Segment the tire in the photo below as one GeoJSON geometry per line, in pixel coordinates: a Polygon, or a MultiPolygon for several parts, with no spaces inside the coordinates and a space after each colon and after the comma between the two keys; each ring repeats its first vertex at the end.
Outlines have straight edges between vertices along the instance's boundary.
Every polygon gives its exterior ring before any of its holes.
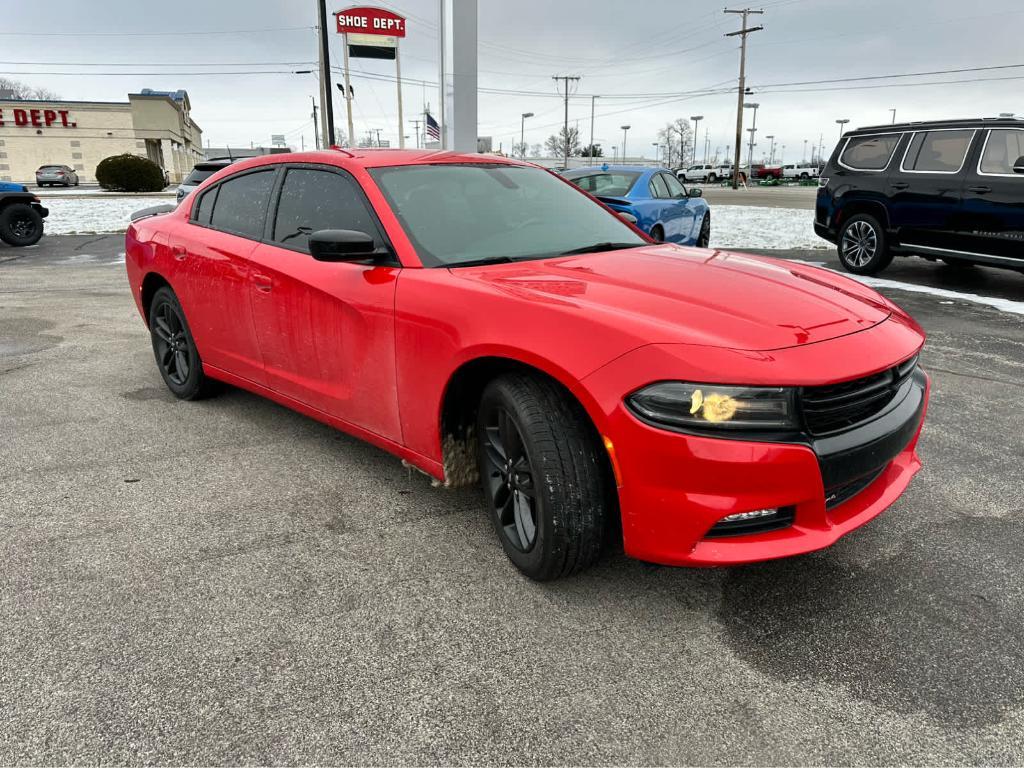
{"type": "Polygon", "coordinates": [[[43,233],[43,220],[41,215],[30,205],[23,203],[12,203],[0,210],[0,238],[10,246],[21,247],[33,245],[39,241],[43,233]]]}
{"type": "Polygon", "coordinates": [[[650,236],[658,243],[664,242],[664,232],[663,227],[659,224],[655,224],[652,228],[650,232],[650,236]]]}
{"type": "Polygon", "coordinates": [[[203,373],[201,360],[182,308],[174,292],[169,287],[162,287],[156,291],[150,305],[148,316],[154,353],[158,369],[168,388],[177,398],[184,400],[196,400],[205,398],[216,392],[217,384],[203,373]]]}
{"type": "Polygon", "coordinates": [[[806,172],[802,172],[799,178],[802,180],[808,180],[809,176],[806,172]]]}
{"type": "Polygon", "coordinates": [[[699,248],[708,248],[710,239],[711,227],[711,215],[709,210],[705,215],[702,221],[699,233],[695,246],[699,248]]]}
{"type": "Polygon", "coordinates": [[[533,580],[546,581],[577,573],[598,559],[614,507],[614,493],[603,448],[583,408],[555,382],[530,374],[514,373],[498,377],[485,386],[477,418],[478,465],[490,516],[506,555],[522,573],[533,580]]]}
{"type": "Polygon", "coordinates": [[[66,188],[71,186],[71,184],[70,179],[66,179],[63,185],[66,188]]]}
{"type": "Polygon", "coordinates": [[[707,178],[707,183],[708,183],[712,184],[717,183],[718,179],[717,175],[715,173],[711,173],[707,178]]]}
{"type": "Polygon", "coordinates": [[[893,256],[889,250],[885,231],[877,218],[868,214],[857,214],[850,217],[843,225],[838,237],[837,251],[842,267],[853,274],[868,275],[876,274],[884,269],[891,263],[893,256]]]}

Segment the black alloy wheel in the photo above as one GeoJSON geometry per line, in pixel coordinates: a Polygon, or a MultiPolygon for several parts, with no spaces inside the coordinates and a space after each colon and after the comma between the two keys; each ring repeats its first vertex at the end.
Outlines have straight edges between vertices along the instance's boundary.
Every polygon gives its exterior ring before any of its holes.
{"type": "Polygon", "coordinates": [[[204,374],[201,359],[188,325],[184,311],[176,296],[170,288],[164,287],[156,291],[150,305],[149,322],[154,355],[161,375],[169,390],[179,399],[190,400],[200,399],[213,393],[216,383],[204,374]]]}
{"type": "Polygon", "coordinates": [[[0,238],[9,245],[22,247],[32,245],[38,242],[43,233],[43,219],[39,212],[30,205],[23,203],[12,203],[0,210],[0,238]]]}
{"type": "Polygon", "coordinates": [[[534,471],[529,459],[522,437],[512,417],[504,407],[497,405],[484,414],[484,431],[481,437],[486,457],[489,463],[489,470],[484,479],[491,503],[491,510],[506,541],[519,552],[528,552],[532,550],[537,540],[538,518],[538,503],[534,482],[534,471]]]}

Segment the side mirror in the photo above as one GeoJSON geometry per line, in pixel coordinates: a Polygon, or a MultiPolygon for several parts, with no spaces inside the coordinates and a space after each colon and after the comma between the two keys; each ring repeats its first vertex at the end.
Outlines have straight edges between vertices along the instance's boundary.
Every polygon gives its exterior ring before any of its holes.
{"type": "Polygon", "coordinates": [[[625,212],[617,212],[617,215],[626,221],[632,224],[637,224],[637,217],[632,214],[625,212]]]}
{"type": "Polygon", "coordinates": [[[1024,174],[1024,156],[1020,156],[1014,161],[1012,169],[1014,173],[1024,174]]]}
{"type": "Polygon", "coordinates": [[[308,244],[311,255],[315,260],[329,262],[360,261],[373,254],[375,250],[374,239],[368,234],[360,231],[348,230],[325,229],[313,232],[309,237],[308,244]]]}
{"type": "Polygon", "coordinates": [[[688,188],[688,197],[693,198],[698,198],[702,197],[703,191],[701,188],[688,188]]]}

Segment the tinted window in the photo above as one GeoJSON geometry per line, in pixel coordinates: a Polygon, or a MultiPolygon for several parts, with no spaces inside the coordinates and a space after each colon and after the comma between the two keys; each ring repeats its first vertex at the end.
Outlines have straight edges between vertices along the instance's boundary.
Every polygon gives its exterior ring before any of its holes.
{"type": "Polygon", "coordinates": [[[281,191],[274,223],[272,238],[282,245],[308,251],[307,243],[310,233],[324,229],[340,229],[361,231],[373,236],[379,246],[381,239],[374,218],[364,202],[355,183],[339,173],[324,170],[288,169],[281,191]]]}
{"type": "Polygon", "coordinates": [[[196,166],[189,174],[182,183],[186,185],[197,185],[204,181],[226,166],[196,166]]]}
{"type": "Polygon", "coordinates": [[[568,180],[582,189],[592,194],[619,197],[627,195],[641,173],[635,172],[618,172],[611,171],[592,173],[565,175],[568,180]]]}
{"type": "Polygon", "coordinates": [[[881,170],[886,167],[900,138],[900,134],[888,134],[880,136],[863,136],[850,138],[840,158],[841,163],[851,168],[869,170],[881,170]]]}
{"type": "MultiPolygon", "coordinates": [[[[1024,155],[1024,131],[1018,130],[995,129],[990,131],[980,165],[981,173],[1013,174],[1012,166],[1015,160],[1024,155]]],[[[1014,174],[1019,178],[1024,179],[1024,174],[1014,174]]]]}
{"type": "Polygon", "coordinates": [[[957,172],[962,165],[974,131],[948,131],[932,131],[917,133],[912,137],[902,166],[904,170],[931,172],[957,172]]]}
{"type": "Polygon", "coordinates": [[[220,184],[211,219],[211,227],[252,239],[262,239],[265,217],[276,173],[272,170],[245,174],[228,180],[220,184]]]}
{"type": "Polygon", "coordinates": [[[685,188],[676,177],[669,174],[660,174],[664,179],[664,181],[668,189],[669,195],[674,198],[679,198],[686,197],[687,194],[685,188]]]}
{"type": "Polygon", "coordinates": [[[651,179],[649,185],[651,196],[657,198],[669,198],[670,195],[664,179],[661,174],[655,174],[651,179]]]}
{"type": "Polygon", "coordinates": [[[200,195],[194,210],[194,221],[199,224],[206,226],[210,225],[210,218],[219,187],[215,187],[200,195]]]}
{"type": "Polygon", "coordinates": [[[646,241],[621,219],[584,194],[548,172],[537,168],[481,163],[395,166],[369,169],[426,266],[455,266],[466,262],[520,260],[549,257],[602,243],[622,244],[627,247],[644,245],[646,241]]]}

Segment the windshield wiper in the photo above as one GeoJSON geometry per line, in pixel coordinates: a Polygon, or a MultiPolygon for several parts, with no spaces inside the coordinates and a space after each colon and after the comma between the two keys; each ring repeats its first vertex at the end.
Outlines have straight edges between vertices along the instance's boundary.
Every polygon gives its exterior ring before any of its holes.
{"type": "Polygon", "coordinates": [[[640,247],[646,243],[626,243],[602,242],[569,250],[561,253],[560,256],[576,255],[581,254],[594,253],[612,250],[640,247]]]}
{"type": "Polygon", "coordinates": [[[444,265],[448,268],[485,265],[492,264],[501,264],[514,262],[513,258],[506,256],[496,256],[452,263],[444,265]]]}

